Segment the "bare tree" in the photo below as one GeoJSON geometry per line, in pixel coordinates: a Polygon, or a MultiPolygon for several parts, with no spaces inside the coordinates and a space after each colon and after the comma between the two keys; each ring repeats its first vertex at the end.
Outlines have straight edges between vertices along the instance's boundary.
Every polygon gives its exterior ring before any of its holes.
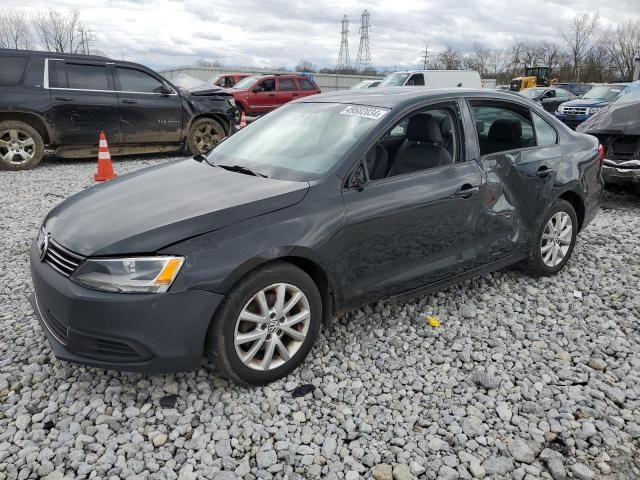
{"type": "Polygon", "coordinates": [[[316,66],[310,61],[309,60],[301,59],[295,67],[294,70],[300,72],[316,72],[317,70],[316,66]]]}
{"type": "Polygon", "coordinates": [[[21,49],[26,49],[30,48],[32,41],[32,32],[29,25],[28,19],[24,11],[9,9],[0,12],[0,48],[21,49]]]}
{"type": "Polygon", "coordinates": [[[628,20],[614,28],[610,28],[605,31],[600,42],[609,52],[613,66],[618,70],[619,77],[622,79],[631,80],[633,73],[635,58],[640,57],[640,20],[628,20]]]}
{"type": "Polygon", "coordinates": [[[448,45],[446,48],[437,55],[438,59],[438,63],[442,66],[442,69],[449,70],[454,70],[462,68],[462,53],[458,50],[448,45]]]}
{"type": "Polygon", "coordinates": [[[52,9],[37,13],[33,19],[34,28],[42,46],[47,50],[51,52],[66,53],[90,53],[90,44],[92,40],[91,34],[80,22],[80,14],[78,10],[74,10],[66,14],[60,12],[52,9]]]}
{"type": "Polygon", "coordinates": [[[576,80],[579,80],[580,74],[580,64],[589,53],[593,47],[592,41],[596,34],[599,26],[599,17],[596,12],[593,16],[586,14],[578,15],[574,16],[568,26],[560,30],[561,36],[569,48],[572,58],[573,73],[576,80]]]}

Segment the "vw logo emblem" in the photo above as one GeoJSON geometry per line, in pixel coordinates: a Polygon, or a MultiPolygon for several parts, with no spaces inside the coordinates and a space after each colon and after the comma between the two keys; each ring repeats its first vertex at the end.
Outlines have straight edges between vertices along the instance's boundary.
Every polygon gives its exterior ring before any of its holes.
{"type": "Polygon", "coordinates": [[[38,247],[40,255],[40,261],[44,261],[48,249],[49,243],[49,236],[46,232],[42,231],[41,232],[38,239],[38,247]]]}

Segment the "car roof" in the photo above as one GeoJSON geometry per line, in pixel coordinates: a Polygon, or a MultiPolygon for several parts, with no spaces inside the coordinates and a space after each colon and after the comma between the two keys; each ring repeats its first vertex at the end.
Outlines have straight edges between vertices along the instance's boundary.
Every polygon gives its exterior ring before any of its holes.
{"type": "Polygon", "coordinates": [[[43,51],[29,50],[0,49],[0,54],[9,54],[27,56],[38,56],[52,59],[96,61],[117,63],[118,65],[149,68],[144,65],[139,63],[119,60],[97,55],[89,55],[69,53],[63,53],[43,51]]]}
{"type": "Polygon", "coordinates": [[[299,99],[296,103],[335,103],[354,104],[393,109],[410,105],[422,100],[433,100],[464,97],[470,97],[509,101],[513,102],[524,98],[508,93],[486,89],[444,88],[404,87],[378,87],[374,89],[339,90],[306,97],[299,99]]]}

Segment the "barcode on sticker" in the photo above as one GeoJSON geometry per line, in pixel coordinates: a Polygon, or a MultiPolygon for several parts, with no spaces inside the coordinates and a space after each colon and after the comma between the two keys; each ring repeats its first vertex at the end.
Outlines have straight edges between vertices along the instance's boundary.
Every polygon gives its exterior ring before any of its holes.
{"type": "Polygon", "coordinates": [[[343,115],[357,116],[370,119],[377,120],[383,117],[389,110],[379,108],[363,106],[352,105],[346,107],[339,113],[343,115]]]}

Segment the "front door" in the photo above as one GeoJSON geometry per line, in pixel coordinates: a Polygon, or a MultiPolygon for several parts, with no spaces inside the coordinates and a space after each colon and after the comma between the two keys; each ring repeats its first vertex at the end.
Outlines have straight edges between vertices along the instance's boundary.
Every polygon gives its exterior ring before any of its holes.
{"type": "Polygon", "coordinates": [[[477,239],[476,223],[481,208],[482,174],[477,162],[466,160],[462,152],[461,127],[456,104],[424,109],[401,120],[383,137],[364,163],[367,172],[365,184],[347,187],[343,193],[346,215],[346,225],[344,290],[351,292],[353,304],[411,291],[461,273],[474,267],[477,239]],[[391,146],[404,136],[399,147],[389,150],[383,145],[391,146]]]}
{"type": "Polygon", "coordinates": [[[103,130],[109,142],[118,143],[120,139],[120,126],[118,102],[112,77],[104,62],[76,62],[47,59],[48,87],[50,92],[51,106],[47,116],[55,128],[56,136],[51,142],[56,145],[87,147],[93,145],[98,146],[99,133],[103,130]]]}
{"type": "Polygon", "coordinates": [[[181,98],[175,90],[147,71],[133,67],[119,65],[115,67],[117,93],[120,109],[121,127],[123,138],[121,143],[130,144],[164,144],[177,143],[181,141],[183,123],[181,98]]]}
{"type": "Polygon", "coordinates": [[[266,113],[276,108],[277,106],[277,101],[276,82],[274,78],[266,78],[256,84],[249,92],[248,97],[248,101],[251,113],[266,113]]]}

